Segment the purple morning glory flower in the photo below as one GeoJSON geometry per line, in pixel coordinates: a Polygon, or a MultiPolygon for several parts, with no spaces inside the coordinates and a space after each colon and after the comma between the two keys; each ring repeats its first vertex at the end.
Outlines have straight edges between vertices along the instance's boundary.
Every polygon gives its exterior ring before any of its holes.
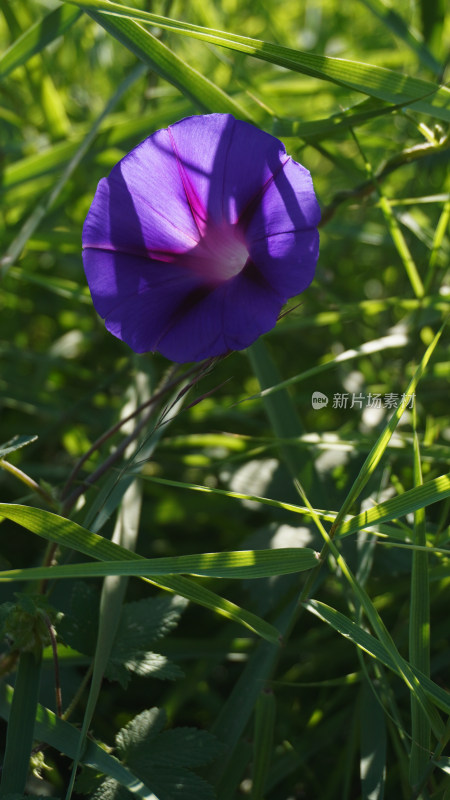
{"type": "Polygon", "coordinates": [[[245,348],[275,325],[280,311],[287,299],[303,291],[313,279],[319,246],[318,225],[320,213],[309,172],[288,156],[282,143],[274,137],[225,113],[190,117],[149,136],[118,163],[107,178],[101,179],[83,228],[83,262],[94,305],[111,333],[126,342],[135,352],[157,351],[177,362],[196,361],[245,348]]]}

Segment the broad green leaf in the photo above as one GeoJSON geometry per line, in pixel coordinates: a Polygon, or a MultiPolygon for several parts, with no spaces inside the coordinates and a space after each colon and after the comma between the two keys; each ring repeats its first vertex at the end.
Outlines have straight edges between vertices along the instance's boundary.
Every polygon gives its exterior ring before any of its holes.
{"type": "MultiPolygon", "coordinates": [[[[12,520],[45,539],[73,549],[100,561],[111,560],[115,561],[146,560],[141,556],[141,560],[132,552],[115,544],[69,520],[41,509],[11,504],[0,504],[0,515],[12,520]]],[[[176,576],[163,579],[142,578],[159,587],[182,596],[242,624],[272,642],[279,642],[279,633],[273,626],[253,614],[186,578],[176,576]]]]}
{"type": "Polygon", "coordinates": [[[100,12],[105,15],[137,19],[176,33],[198,39],[259,58],[265,61],[352,89],[393,104],[414,102],[413,110],[433,115],[445,121],[450,121],[450,109],[448,105],[450,97],[450,90],[437,84],[407,76],[385,68],[353,61],[297,51],[286,47],[271,43],[190,24],[103,0],[69,0],[85,10],[100,12]]]}

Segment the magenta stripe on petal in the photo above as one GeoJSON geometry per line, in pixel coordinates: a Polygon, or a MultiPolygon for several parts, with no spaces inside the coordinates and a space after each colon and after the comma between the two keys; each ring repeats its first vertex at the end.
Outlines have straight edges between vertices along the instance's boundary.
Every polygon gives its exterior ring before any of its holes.
{"type": "Polygon", "coordinates": [[[94,305],[110,331],[137,352],[156,351],[178,362],[195,361],[245,348],[274,326],[285,300],[304,290],[313,279],[318,253],[318,225],[320,213],[309,172],[286,155],[284,145],[274,137],[225,113],[187,118],[148,137],[115,166],[108,177],[101,180],[83,227],[83,261],[94,305]]]}

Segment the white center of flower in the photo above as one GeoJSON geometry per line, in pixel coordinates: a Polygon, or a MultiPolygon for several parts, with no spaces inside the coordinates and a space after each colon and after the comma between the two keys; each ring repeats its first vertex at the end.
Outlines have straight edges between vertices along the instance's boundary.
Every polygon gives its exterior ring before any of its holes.
{"type": "Polygon", "coordinates": [[[217,284],[227,281],[242,271],[248,259],[249,254],[243,239],[233,226],[229,225],[208,227],[199,243],[194,248],[184,255],[182,259],[187,267],[203,277],[208,283],[217,284]]]}

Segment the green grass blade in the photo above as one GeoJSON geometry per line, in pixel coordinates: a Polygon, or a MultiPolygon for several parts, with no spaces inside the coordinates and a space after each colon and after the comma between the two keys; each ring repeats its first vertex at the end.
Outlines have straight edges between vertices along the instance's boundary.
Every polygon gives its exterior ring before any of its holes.
{"type": "Polygon", "coordinates": [[[86,578],[110,576],[146,577],[173,575],[187,575],[231,579],[252,579],[297,573],[317,567],[317,553],[309,548],[278,548],[265,550],[233,551],[152,559],[136,558],[127,562],[119,561],[106,561],[99,563],[83,563],[0,571],[0,583],[19,580],[44,580],[70,578],[86,578]]]}
{"type": "Polygon", "coordinates": [[[25,790],[30,761],[39,689],[41,666],[41,655],[37,656],[32,652],[22,652],[20,656],[7,731],[6,744],[0,784],[0,797],[5,797],[8,793],[22,795],[25,790]]]}
{"type": "MultiPolygon", "coordinates": [[[[422,486],[409,490],[401,495],[374,506],[367,511],[355,516],[344,516],[343,521],[339,523],[338,535],[342,536],[375,526],[379,526],[383,523],[405,515],[422,506],[426,506],[445,499],[450,496],[450,473],[433,479],[422,486]]],[[[249,500],[297,514],[312,516],[310,507],[296,505],[264,497],[239,493],[220,489],[155,477],[147,478],[149,481],[165,485],[229,497],[233,499],[249,500]]],[[[341,513],[324,511],[313,510],[321,520],[336,522],[341,513]]],[[[391,528],[384,532],[392,535],[397,532],[391,528]]]]}
{"type": "MultiPolygon", "coordinates": [[[[321,553],[323,559],[326,552],[330,551],[343,576],[350,586],[358,603],[364,611],[366,617],[375,633],[392,660],[398,673],[402,678],[409,690],[417,699],[430,722],[434,733],[438,737],[442,735],[444,728],[441,718],[434,707],[429,701],[421,683],[408,662],[401,657],[389,632],[383,622],[378,611],[365,590],[363,585],[357,580],[336,545],[332,537],[332,528],[329,534],[314,513],[306,496],[299,485],[299,491],[306,503],[312,509],[314,521],[324,540],[324,546],[321,553]]],[[[310,593],[310,585],[315,573],[312,573],[301,595],[301,602],[306,601],[310,593]]]]}
{"type": "Polygon", "coordinates": [[[40,52],[49,44],[57,38],[65,34],[81,15],[81,10],[65,5],[53,10],[23,33],[0,58],[0,80],[4,78],[16,68],[25,64],[33,56],[40,52]]]}
{"type": "MultiPolygon", "coordinates": [[[[264,404],[276,439],[283,439],[302,435],[303,429],[292,399],[286,390],[273,397],[264,398],[264,404]]],[[[280,375],[263,342],[261,338],[248,349],[247,353],[254,373],[257,378],[262,389],[280,382],[280,375]]],[[[296,448],[282,443],[279,448],[283,460],[292,478],[299,478],[310,493],[318,481],[312,459],[306,460],[296,448]]]]}
{"type": "Polygon", "coordinates": [[[367,174],[369,178],[373,182],[379,197],[379,206],[383,214],[388,229],[396,249],[403,264],[410,283],[417,300],[423,298],[425,293],[424,287],[416,265],[403,233],[391,207],[389,200],[383,193],[380,185],[376,178],[371,164],[360,145],[356,134],[352,131],[353,137],[364,161],[367,174]]]}
{"type": "Polygon", "coordinates": [[[249,119],[247,111],[221,89],[180,58],[168,47],[151,33],[132,20],[101,14],[86,8],[92,18],[140,59],[192,101],[203,112],[213,111],[233,114],[240,118],[249,119]]]}
{"type": "MultiPolygon", "coordinates": [[[[414,543],[423,549],[413,551],[411,581],[410,619],[409,624],[409,659],[412,666],[417,668],[426,675],[430,676],[430,620],[429,567],[426,546],[425,507],[418,507],[414,516],[414,543]]],[[[410,758],[410,781],[413,791],[417,788],[428,765],[430,757],[430,725],[415,697],[411,695],[411,736],[412,740],[410,758]]],[[[419,444],[415,424],[414,437],[414,471],[415,485],[420,488],[423,483],[419,444]]],[[[417,416],[414,412],[414,424],[417,416]]]]}
{"type": "Polygon", "coordinates": [[[364,681],[361,693],[361,721],[360,725],[361,755],[360,767],[362,800],[383,800],[386,775],[386,725],[383,710],[378,699],[369,685],[364,681]]]}
{"type": "MultiPolygon", "coordinates": [[[[123,602],[127,585],[127,579],[123,577],[111,576],[104,579],[100,600],[99,625],[93,664],[92,678],[86,707],[81,730],[78,749],[73,763],[71,777],[66,795],[66,800],[70,800],[74,785],[78,766],[100,693],[103,678],[117,631],[123,602]]],[[[134,551],[136,545],[142,504],[142,491],[140,486],[135,480],[128,488],[124,495],[119,510],[111,542],[124,547],[129,551],[134,551]]]]}
{"type": "Polygon", "coordinates": [[[143,74],[143,68],[139,65],[121,83],[101,113],[67,165],[62,174],[47,197],[39,203],[25,222],[16,238],[12,242],[3,258],[0,258],[0,277],[4,277],[10,268],[19,257],[26,245],[28,240],[33,234],[45,216],[51,208],[59,196],[73,173],[91,146],[103,121],[113,109],[133,83],[143,74]]]}
{"type": "Polygon", "coordinates": [[[316,141],[322,138],[334,136],[337,131],[355,127],[378,117],[391,113],[401,107],[386,103],[374,98],[369,97],[354,106],[338,113],[333,114],[326,118],[312,121],[282,119],[274,120],[273,133],[281,138],[295,136],[305,140],[312,140],[316,141]]]}
{"type": "MultiPolygon", "coordinates": [[[[77,524],[64,518],[41,509],[12,504],[0,504],[0,514],[47,540],[68,547],[98,560],[128,561],[138,558],[134,553],[81,527],[77,524]]],[[[181,595],[186,598],[243,625],[269,641],[275,643],[279,643],[279,632],[271,625],[259,617],[186,578],[176,576],[159,579],[142,578],[148,582],[165,590],[181,595]]]]}
{"type": "Polygon", "coordinates": [[[360,0],[366,8],[399,38],[414,52],[422,64],[428,68],[439,78],[442,69],[441,65],[431,52],[418,32],[413,30],[405,21],[401,15],[394,8],[381,0],[360,0]]]}
{"type": "Polygon", "coordinates": [[[362,796],[362,800],[383,800],[386,774],[386,727],[383,709],[373,690],[366,679],[363,684],[361,694],[360,723],[360,732],[361,752],[360,769],[362,796]]]}
{"type": "MultiPolygon", "coordinates": [[[[92,738],[88,738],[82,757],[81,763],[98,771],[107,776],[113,778],[135,795],[146,800],[159,800],[141,780],[137,778],[123,765],[92,738]]],[[[80,733],[76,727],[58,717],[50,710],[38,704],[36,711],[34,731],[34,738],[44,742],[59,751],[64,753],[70,758],[74,758],[79,745],[80,733]]],[[[3,681],[0,685],[0,716],[7,721],[12,714],[13,690],[3,681]]]]}
{"type": "Polygon", "coordinates": [[[0,444],[0,459],[13,452],[25,446],[34,442],[38,439],[38,435],[16,435],[4,443],[0,444]]]}
{"type": "MultiPolygon", "coordinates": [[[[438,501],[443,500],[450,496],[450,472],[393,498],[388,501],[375,505],[367,511],[339,524],[338,535],[345,535],[391,520],[396,519],[438,501]]],[[[335,525],[338,523],[336,518],[335,525]]]]}
{"type": "Polygon", "coordinates": [[[404,412],[408,406],[411,396],[415,395],[416,388],[427,367],[429,361],[436,347],[445,326],[445,321],[427,349],[416,371],[405,392],[402,400],[380,435],[378,439],[365,461],[340,510],[333,527],[336,529],[345,515],[358,497],[379,463],[394,432],[404,412]]]}
{"type": "Polygon", "coordinates": [[[409,77],[391,70],[363,63],[302,52],[286,47],[271,43],[190,24],[103,0],[69,0],[82,8],[100,11],[105,14],[138,19],[168,30],[253,56],[262,60],[361,92],[393,104],[414,102],[413,110],[430,114],[445,121],[450,121],[450,110],[448,106],[450,90],[433,83],[409,77]]]}
{"type": "MultiPolygon", "coordinates": [[[[208,778],[216,785],[220,784],[230,765],[240,760],[239,750],[241,738],[249,721],[261,691],[261,687],[271,677],[281,650],[269,642],[264,641],[259,643],[254,652],[250,657],[244,669],[223,706],[212,728],[211,732],[227,745],[227,750],[222,759],[218,760],[208,772],[208,778]]],[[[283,635],[287,634],[298,612],[298,606],[296,602],[287,607],[274,622],[283,635]]]]}
{"type": "Polygon", "coordinates": [[[255,708],[254,745],[251,800],[263,800],[265,793],[265,786],[273,754],[273,749],[274,731],[276,712],[276,700],[272,690],[262,690],[257,700],[255,708]]]}
{"type": "Polygon", "coordinates": [[[356,348],[352,348],[327,361],[309,369],[302,373],[296,375],[272,385],[266,388],[262,391],[246,398],[239,402],[244,402],[258,398],[264,398],[275,393],[323,372],[335,367],[342,363],[352,360],[361,356],[368,355],[393,348],[401,348],[408,344],[408,337],[402,333],[395,333],[366,342],[356,348]]]}
{"type": "MultiPolygon", "coordinates": [[[[340,612],[317,600],[309,600],[303,604],[306,609],[332,627],[343,636],[351,641],[362,650],[372,657],[378,660],[396,674],[401,674],[398,665],[385,645],[340,612]]],[[[411,668],[412,672],[420,683],[426,695],[436,707],[448,714],[450,713],[450,694],[435,683],[416,668],[411,668]]],[[[401,662],[405,667],[408,663],[399,657],[401,662]]]]}

